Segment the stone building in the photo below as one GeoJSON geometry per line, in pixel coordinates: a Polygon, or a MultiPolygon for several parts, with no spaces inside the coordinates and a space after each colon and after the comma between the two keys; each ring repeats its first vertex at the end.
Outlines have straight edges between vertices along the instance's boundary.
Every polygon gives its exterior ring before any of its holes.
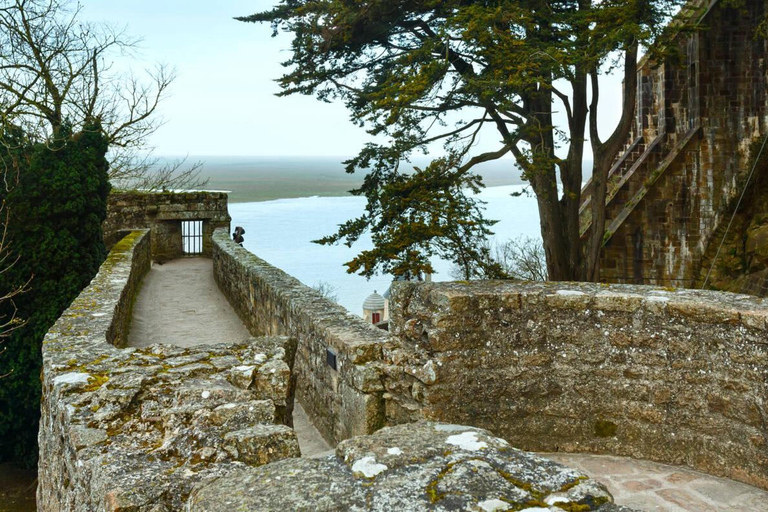
{"type": "Polygon", "coordinates": [[[211,257],[211,237],[216,228],[229,228],[231,220],[227,209],[227,194],[212,192],[186,192],[182,193],[160,192],[156,193],[114,192],[109,195],[107,217],[103,224],[105,241],[109,247],[122,238],[128,230],[139,229],[150,229],[151,249],[154,260],[161,262],[187,255],[199,255],[211,257]]]}
{"type": "Polygon", "coordinates": [[[363,317],[367,323],[378,324],[388,320],[387,309],[387,300],[375,291],[367,297],[363,303],[362,310],[363,308],[363,317]]]}
{"type": "MultiPolygon", "coordinates": [[[[765,295],[768,290],[768,181],[768,158],[762,157],[749,181],[751,170],[768,130],[765,57],[768,53],[767,40],[758,33],[766,11],[765,0],[747,0],[738,8],[716,0],[696,0],[686,6],[679,16],[693,25],[693,30],[679,32],[672,43],[678,51],[661,63],[646,59],[639,64],[636,122],[624,151],[610,170],[601,279],[609,282],[700,287],[705,283],[722,288],[765,295]],[[707,277],[715,259],[714,271],[707,277]]],[[[589,213],[589,198],[585,198],[581,211],[582,235],[592,229],[589,213]]]]}

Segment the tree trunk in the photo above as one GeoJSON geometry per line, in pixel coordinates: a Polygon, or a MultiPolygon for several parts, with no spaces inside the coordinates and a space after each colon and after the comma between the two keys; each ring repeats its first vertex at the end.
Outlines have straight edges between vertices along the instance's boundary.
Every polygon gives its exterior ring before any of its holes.
{"type": "Polygon", "coordinates": [[[595,281],[599,279],[599,266],[605,231],[607,184],[608,173],[622,146],[627,141],[634,118],[637,84],[637,41],[628,41],[625,52],[624,75],[624,93],[622,105],[622,116],[613,133],[604,143],[600,142],[597,130],[597,106],[599,98],[599,92],[596,67],[591,70],[592,96],[590,111],[590,135],[594,156],[592,182],[593,186],[591,205],[592,220],[591,229],[587,242],[581,275],[584,280],[595,281]]]}
{"type": "Polygon", "coordinates": [[[568,233],[568,222],[564,215],[558,196],[557,177],[555,170],[554,136],[552,121],[552,93],[548,85],[542,86],[532,100],[531,108],[535,122],[533,131],[526,139],[531,147],[533,162],[533,171],[530,181],[537,198],[543,244],[546,256],[549,280],[567,281],[575,279],[575,272],[570,260],[571,254],[568,233]]]}

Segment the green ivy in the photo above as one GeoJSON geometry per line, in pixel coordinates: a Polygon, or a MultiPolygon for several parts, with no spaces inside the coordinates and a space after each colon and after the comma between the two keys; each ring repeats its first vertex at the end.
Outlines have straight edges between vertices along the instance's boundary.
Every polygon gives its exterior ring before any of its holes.
{"type": "Polygon", "coordinates": [[[0,290],[9,290],[31,279],[26,292],[0,304],[0,313],[7,319],[14,313],[26,323],[1,341],[0,375],[7,375],[0,380],[0,460],[11,460],[30,467],[37,463],[37,435],[40,412],[41,380],[41,344],[46,333],[60,315],[95,275],[106,256],[101,225],[106,216],[106,203],[110,187],[107,175],[108,163],[105,157],[108,144],[99,125],[92,123],[74,135],[66,129],[58,140],[41,143],[27,142],[19,131],[7,128],[5,138],[15,143],[3,145],[2,159],[6,164],[6,182],[11,190],[1,192],[8,212],[8,239],[11,258],[15,263],[0,276],[0,290]]]}

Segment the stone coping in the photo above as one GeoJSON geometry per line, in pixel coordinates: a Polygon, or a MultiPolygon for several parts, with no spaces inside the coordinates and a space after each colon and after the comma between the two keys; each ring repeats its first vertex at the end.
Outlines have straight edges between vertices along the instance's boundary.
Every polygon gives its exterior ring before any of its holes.
{"type": "Polygon", "coordinates": [[[533,305],[567,309],[595,308],[599,310],[632,313],[642,309],[679,318],[688,318],[702,323],[737,325],[768,332],[768,299],[753,296],[718,291],[682,289],[655,286],[568,282],[480,281],[471,282],[458,281],[433,283],[429,284],[431,294],[436,302],[447,305],[451,301],[471,296],[476,299],[483,297],[503,296],[506,307],[517,308],[533,305]]]}
{"type": "Polygon", "coordinates": [[[111,192],[109,197],[115,200],[119,200],[123,198],[129,198],[133,199],[144,196],[153,201],[158,198],[164,197],[183,200],[183,201],[200,199],[204,198],[217,199],[227,199],[228,195],[226,192],[197,190],[189,191],[142,191],[120,190],[118,189],[111,192]]]}
{"type": "Polygon", "coordinates": [[[345,308],[322,296],[320,292],[308,286],[232,241],[227,231],[223,229],[216,229],[213,236],[214,244],[222,251],[232,258],[241,266],[248,269],[249,275],[267,282],[275,290],[279,291],[280,298],[285,301],[292,315],[308,317],[316,329],[325,332],[329,341],[333,344],[333,348],[344,352],[354,364],[360,364],[381,358],[381,348],[389,339],[387,332],[367,323],[360,317],[351,313],[345,308]]]}

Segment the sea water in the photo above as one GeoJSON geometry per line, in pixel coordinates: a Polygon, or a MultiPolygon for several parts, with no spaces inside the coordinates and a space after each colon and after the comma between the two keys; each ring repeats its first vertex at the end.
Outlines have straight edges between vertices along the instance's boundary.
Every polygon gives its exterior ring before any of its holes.
{"type": "MultiPolygon", "coordinates": [[[[350,219],[360,216],[364,211],[366,198],[347,196],[343,197],[312,197],[229,204],[229,211],[232,218],[232,227],[241,226],[246,230],[244,248],[310,286],[316,286],[322,281],[334,289],[339,303],[353,313],[362,315],[362,303],[368,295],[375,291],[382,294],[390,287],[392,276],[378,275],[369,279],[353,274],[348,274],[344,265],[362,250],[373,248],[370,236],[363,236],[350,248],[342,244],[331,246],[318,245],[311,242],[336,231],[339,225],[350,219]]],[[[491,228],[495,233],[492,240],[503,242],[521,235],[540,239],[539,217],[534,197],[525,195],[516,198],[510,195],[523,189],[520,185],[487,187],[478,196],[485,203],[485,218],[500,221],[491,228]]],[[[433,276],[434,281],[451,280],[451,263],[433,258],[432,262],[436,272],[433,276]]]]}

